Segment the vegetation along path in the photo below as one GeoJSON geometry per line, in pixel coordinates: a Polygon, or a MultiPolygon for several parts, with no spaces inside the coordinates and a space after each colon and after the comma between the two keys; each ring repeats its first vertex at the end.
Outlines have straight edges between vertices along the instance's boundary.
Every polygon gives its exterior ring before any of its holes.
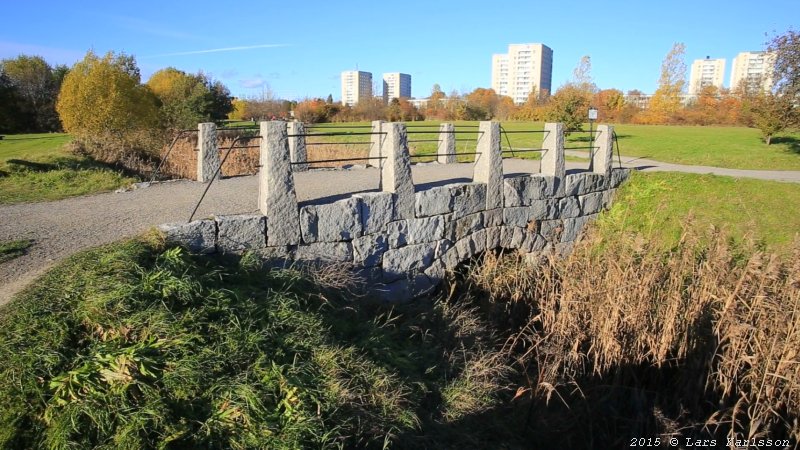
{"type": "MultiPolygon", "coordinates": [[[[109,193],[41,203],[28,203],[0,206],[0,242],[27,240],[34,243],[23,255],[0,264],[0,306],[8,301],[10,297],[53,263],[81,249],[106,243],[138,234],[155,225],[187,220],[205,188],[205,184],[189,181],[175,181],[155,184],[149,187],[120,193],[109,193]]],[[[355,169],[349,170],[300,172],[296,176],[297,199],[302,202],[329,202],[354,192],[377,190],[380,181],[377,169],[355,169]]],[[[225,179],[214,183],[195,216],[200,218],[215,214],[231,214],[257,211],[257,178],[252,176],[225,179]]],[[[704,173],[800,183],[800,171],[772,171],[727,169],[698,166],[685,166],[623,156],[623,165],[647,171],[658,170],[704,173]]],[[[434,164],[413,166],[413,178],[419,191],[437,184],[471,181],[473,164],[467,163],[444,166],[434,164]]],[[[504,173],[508,176],[539,171],[538,161],[509,159],[505,163],[504,173]]],[[[567,162],[569,170],[586,169],[586,162],[567,162]]]]}

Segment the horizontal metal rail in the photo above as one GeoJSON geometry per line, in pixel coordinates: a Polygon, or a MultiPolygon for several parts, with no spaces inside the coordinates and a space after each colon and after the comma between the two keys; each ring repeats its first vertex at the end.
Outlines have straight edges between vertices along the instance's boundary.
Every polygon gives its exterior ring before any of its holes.
{"type": "Polygon", "coordinates": [[[432,154],[422,154],[408,155],[412,158],[432,157],[445,156],[449,156],[472,155],[478,155],[482,153],[480,152],[455,152],[457,153],[447,154],[434,153],[432,154]]]}
{"type": "Polygon", "coordinates": [[[546,149],[516,149],[518,150],[512,149],[508,149],[510,150],[503,150],[500,152],[504,154],[509,153],[513,153],[511,154],[517,153],[538,152],[545,152],[548,150],[546,149]]]}
{"type": "Polygon", "coordinates": [[[470,131],[464,130],[440,131],[436,130],[432,131],[415,131],[407,131],[406,134],[438,134],[436,133],[443,134],[467,134],[465,133],[472,134],[483,134],[483,131],[470,131]]]}
{"type": "Polygon", "coordinates": [[[305,124],[304,127],[307,128],[317,128],[338,129],[336,128],[343,129],[368,128],[373,127],[370,125],[347,125],[349,126],[341,125],[342,126],[334,125],[321,125],[305,124]]]}
{"type": "Polygon", "coordinates": [[[503,130],[500,132],[507,134],[531,133],[549,133],[549,130],[513,130],[509,131],[507,130],[503,130]]]}
{"type": "Polygon", "coordinates": [[[307,164],[320,163],[337,162],[358,161],[380,159],[385,159],[388,157],[355,157],[353,158],[327,159],[325,160],[314,160],[298,162],[290,162],[291,165],[307,164]]]}
{"type": "Polygon", "coordinates": [[[581,150],[594,149],[598,149],[601,147],[597,146],[588,146],[584,147],[564,147],[565,150],[581,150]]]}
{"type": "Polygon", "coordinates": [[[416,140],[409,140],[406,142],[411,143],[430,142],[438,142],[441,140],[439,139],[420,139],[416,140]]]}
{"type": "MultiPolygon", "coordinates": [[[[255,145],[251,146],[241,146],[236,148],[237,150],[242,149],[256,149],[262,147],[259,145],[255,145]]],[[[224,150],[224,148],[217,148],[218,151],[220,151],[224,150]]]]}
{"type": "Polygon", "coordinates": [[[357,144],[361,145],[368,144],[372,144],[372,142],[368,141],[358,141],[354,142],[306,142],[306,145],[353,145],[357,144]]]}
{"type": "Polygon", "coordinates": [[[344,136],[367,135],[374,135],[387,134],[387,132],[341,132],[337,133],[308,133],[292,134],[288,134],[287,137],[303,137],[326,136],[344,136]]]}

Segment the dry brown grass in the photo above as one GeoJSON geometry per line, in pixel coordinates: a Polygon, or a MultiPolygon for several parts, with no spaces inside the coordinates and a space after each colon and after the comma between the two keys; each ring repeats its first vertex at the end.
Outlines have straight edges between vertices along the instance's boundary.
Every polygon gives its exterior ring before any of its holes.
{"type": "MultiPolygon", "coordinates": [[[[675,249],[666,254],[645,241],[614,244],[598,253],[589,242],[581,245],[566,259],[549,258],[544,264],[531,267],[515,256],[499,258],[489,255],[469,272],[467,280],[483,294],[484,305],[515,330],[506,345],[528,377],[534,397],[568,405],[572,419],[583,413],[591,430],[585,439],[603,442],[597,423],[611,420],[598,414],[621,410],[620,404],[635,405],[633,415],[643,422],[626,430],[668,437],[675,435],[747,438],[800,438],[800,356],[800,242],[791,258],[783,259],[758,251],[754,246],[732,247],[724,236],[713,230],[710,240],[686,235],[675,249]],[[597,406],[598,402],[617,402],[611,409],[597,406]],[[597,393],[602,392],[619,396],[614,401],[597,393]]],[[[608,437],[619,432],[619,419],[605,432],[608,437]]]]}

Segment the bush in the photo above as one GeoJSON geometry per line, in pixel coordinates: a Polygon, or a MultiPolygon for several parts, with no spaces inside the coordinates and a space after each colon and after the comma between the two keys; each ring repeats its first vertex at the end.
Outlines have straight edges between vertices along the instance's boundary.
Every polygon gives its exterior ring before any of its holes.
{"type": "Polygon", "coordinates": [[[134,58],[123,54],[115,55],[111,52],[100,58],[90,50],[84,59],[76,64],[64,79],[57,103],[57,110],[66,131],[74,136],[77,144],[84,152],[101,161],[121,164],[133,169],[137,166],[126,166],[132,161],[151,159],[159,146],[153,147],[153,142],[160,142],[164,133],[159,124],[159,115],[156,97],[144,86],[140,85],[140,76],[134,58]]]}

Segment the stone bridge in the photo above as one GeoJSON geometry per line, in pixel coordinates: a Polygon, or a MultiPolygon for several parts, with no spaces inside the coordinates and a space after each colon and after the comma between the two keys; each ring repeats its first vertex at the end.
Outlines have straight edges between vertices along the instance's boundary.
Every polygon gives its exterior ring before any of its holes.
{"type": "MultiPolygon", "coordinates": [[[[260,158],[258,202],[260,214],[218,216],[186,223],[161,225],[168,241],[179,243],[198,253],[240,253],[247,251],[285,264],[295,261],[347,264],[365,278],[372,290],[387,300],[404,300],[431,292],[449,271],[477,254],[494,249],[513,249],[529,256],[548,251],[567,252],[586,224],[611,203],[616,188],[628,177],[628,169],[612,169],[612,126],[598,125],[590,170],[566,174],[563,124],[547,123],[543,132],[541,173],[504,177],[500,125],[496,122],[481,122],[472,182],[448,184],[417,191],[412,180],[406,126],[401,123],[374,123],[371,154],[381,171],[381,192],[356,193],[334,203],[298,205],[293,170],[302,169],[305,155],[303,125],[274,121],[260,123],[260,158]]],[[[214,124],[200,124],[198,179],[202,181],[218,176],[219,161],[214,124]]],[[[438,153],[438,165],[456,162],[452,125],[443,124],[438,153]]]]}

